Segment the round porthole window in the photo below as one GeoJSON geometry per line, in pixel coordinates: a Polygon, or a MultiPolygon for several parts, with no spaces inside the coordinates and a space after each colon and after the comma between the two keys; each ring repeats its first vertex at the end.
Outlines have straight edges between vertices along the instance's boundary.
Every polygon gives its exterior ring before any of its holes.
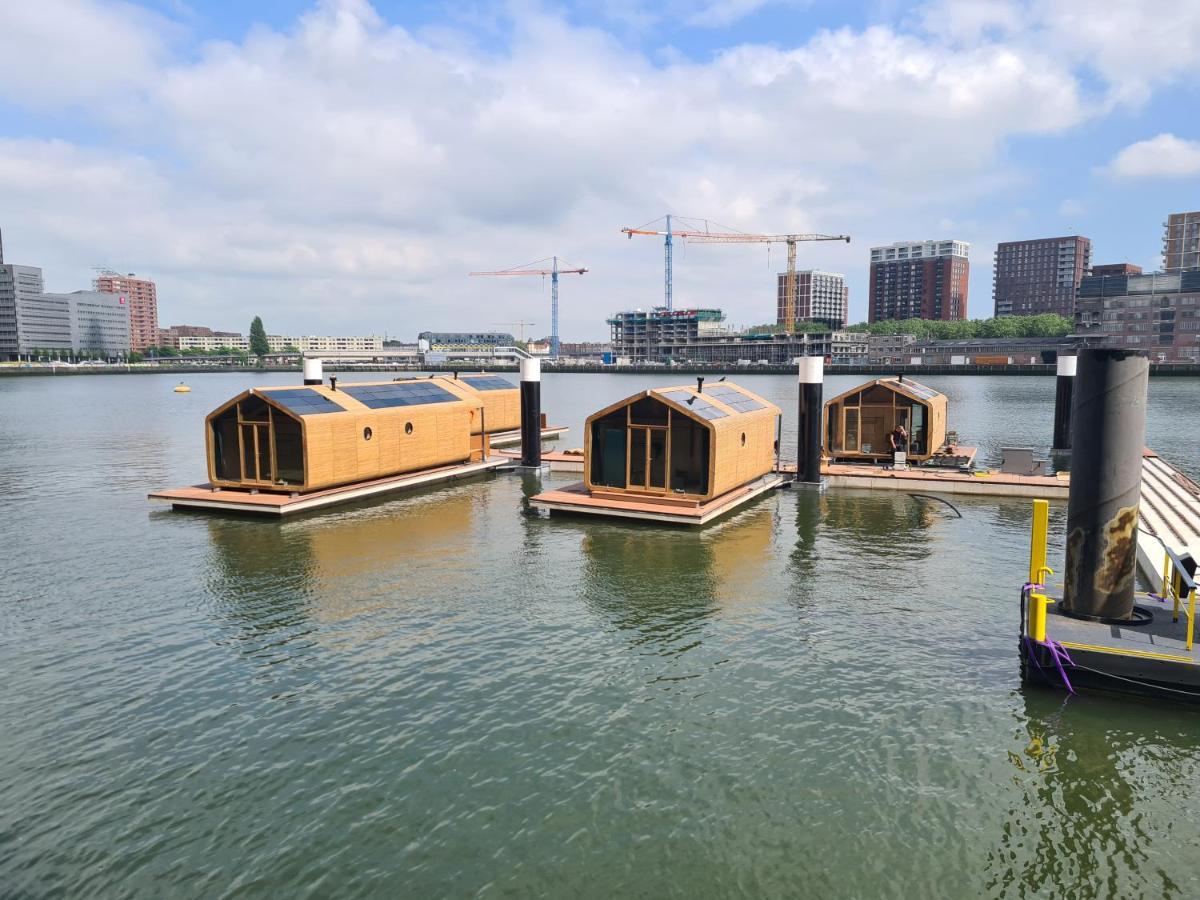
{"type": "Polygon", "coordinates": [[[372,429],[369,427],[365,427],[363,430],[363,439],[368,441],[372,439],[373,433],[372,429]]]}
{"type": "Polygon", "coordinates": [[[741,433],[741,445],[745,447],[746,441],[746,435],[743,431],[743,433],[741,433]]]}
{"type": "Polygon", "coordinates": [[[413,432],[413,426],[411,422],[407,422],[405,425],[405,434],[410,436],[413,432]]]}

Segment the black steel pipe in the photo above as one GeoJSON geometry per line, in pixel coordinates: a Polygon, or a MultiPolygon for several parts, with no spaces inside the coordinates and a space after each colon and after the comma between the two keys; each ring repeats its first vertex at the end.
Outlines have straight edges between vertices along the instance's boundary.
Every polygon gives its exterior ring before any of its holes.
{"type": "Polygon", "coordinates": [[[1071,419],[1072,411],[1073,389],[1077,366],[1077,357],[1072,355],[1059,355],[1057,361],[1056,391],[1052,451],[1069,451],[1072,445],[1071,419]]]}
{"type": "Polygon", "coordinates": [[[1146,356],[1135,351],[1111,349],[1080,349],[1071,418],[1074,434],[1067,520],[1067,537],[1063,609],[1070,614],[1126,621],[1133,615],[1137,545],[1137,524],[1142,474],[1149,364],[1146,356]]]}
{"type": "Polygon", "coordinates": [[[527,467],[539,467],[541,463],[541,416],[540,393],[540,359],[521,359],[520,364],[521,438],[521,465],[527,467]]]}
{"type": "Polygon", "coordinates": [[[821,456],[821,429],[823,394],[823,357],[804,357],[799,360],[799,374],[797,482],[819,484],[821,480],[820,466],[821,456]]]}

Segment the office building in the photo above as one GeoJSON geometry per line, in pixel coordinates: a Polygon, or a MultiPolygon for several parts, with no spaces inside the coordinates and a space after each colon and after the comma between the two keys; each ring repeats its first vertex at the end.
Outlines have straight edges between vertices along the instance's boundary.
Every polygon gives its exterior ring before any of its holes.
{"type": "Polygon", "coordinates": [[[41,300],[44,290],[42,270],[36,267],[0,263],[0,360],[12,360],[29,353],[32,348],[42,348],[32,338],[49,338],[48,344],[60,349],[69,349],[69,313],[58,304],[46,304],[41,300]]]}
{"type": "Polygon", "coordinates": [[[128,310],[128,299],[125,295],[90,291],[77,291],[66,294],[47,294],[43,296],[66,302],[69,310],[70,343],[74,354],[99,359],[117,359],[127,357],[130,351],[130,320],[128,310]]]}
{"type": "Polygon", "coordinates": [[[126,296],[130,325],[131,347],[136,352],[142,352],[156,344],[158,337],[158,324],[156,286],[153,281],[136,277],[133,273],[124,276],[112,271],[107,270],[100,273],[93,282],[93,290],[100,292],[126,296]]]}
{"type": "Polygon", "coordinates": [[[1164,224],[1163,252],[1164,272],[1170,274],[1185,272],[1200,271],[1200,211],[1170,214],[1164,224]]]}
{"type": "Polygon", "coordinates": [[[439,332],[425,331],[418,334],[418,344],[422,351],[447,352],[477,352],[490,354],[497,347],[512,347],[516,342],[514,336],[509,333],[439,332]]]}
{"type": "Polygon", "coordinates": [[[791,297],[787,296],[787,274],[778,274],[777,297],[777,324],[786,328],[792,328],[802,322],[823,324],[834,330],[846,327],[848,315],[848,289],[843,275],[812,270],[795,272],[795,282],[791,297]]]}
{"type": "Polygon", "coordinates": [[[969,267],[967,243],[953,240],[906,242],[871,248],[870,291],[868,302],[868,318],[870,322],[916,318],[953,321],[965,318],[967,310],[969,267]]]}
{"type": "Polygon", "coordinates": [[[1200,270],[1192,272],[1115,276],[1092,276],[1083,279],[1077,297],[1074,332],[1089,346],[1113,347],[1146,351],[1152,362],[1200,362],[1200,270]]]}
{"type": "Polygon", "coordinates": [[[1055,314],[1068,318],[1073,315],[1076,292],[1081,280],[1091,269],[1091,241],[1084,236],[1068,236],[999,243],[996,249],[993,282],[994,315],[998,317],[1055,314]]]}
{"type": "Polygon", "coordinates": [[[1131,263],[1114,263],[1108,264],[1093,265],[1091,272],[1091,276],[1100,276],[1107,277],[1127,275],[1139,275],[1144,273],[1141,267],[1131,263]]]}

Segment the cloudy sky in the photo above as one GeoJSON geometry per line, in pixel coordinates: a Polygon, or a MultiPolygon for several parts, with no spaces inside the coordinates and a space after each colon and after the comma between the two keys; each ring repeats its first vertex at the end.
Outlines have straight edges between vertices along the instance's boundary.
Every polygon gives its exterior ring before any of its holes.
{"type": "MultiPolygon", "coordinates": [[[[602,339],[607,312],[662,302],[662,240],[618,233],[669,212],[756,232],[820,231],[853,235],[852,244],[801,244],[801,264],[847,274],[853,319],[865,318],[868,247],[903,239],[956,238],[971,243],[970,315],[991,314],[991,256],[997,241],[1082,232],[1094,240],[1095,260],[1158,266],[1164,214],[1200,205],[1200,3],[1175,0],[937,0],[909,5],[898,0],[610,0],[606,3],[468,0],[451,4],[355,0],[41,0],[0,3],[0,219],[7,261],[42,266],[51,291],[86,288],[95,264],[150,276],[159,284],[160,321],[242,330],[260,313],[273,333],[385,333],[411,339],[422,329],[484,328],[524,319],[549,332],[549,284],[538,278],[467,278],[470,270],[505,268],[554,254],[591,271],[562,279],[563,339],[602,339]]],[[[675,305],[721,305],[736,325],[771,321],[783,248],[690,245],[676,248],[675,305]]]]}

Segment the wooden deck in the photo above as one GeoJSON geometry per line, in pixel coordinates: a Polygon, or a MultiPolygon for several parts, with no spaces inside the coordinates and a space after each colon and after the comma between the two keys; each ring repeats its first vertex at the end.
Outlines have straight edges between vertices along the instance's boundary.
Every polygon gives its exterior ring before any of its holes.
{"type": "Polygon", "coordinates": [[[258,515],[278,518],[416,488],[479,475],[511,463],[508,456],[495,455],[484,461],[443,467],[320,490],[303,494],[294,494],[213,487],[208,483],[181,488],[152,492],[147,496],[151,500],[170,503],[173,508],[209,510],[258,515]]]}
{"type": "MultiPolygon", "coordinates": [[[[521,443],[521,435],[519,430],[491,433],[489,437],[489,445],[493,448],[510,446],[521,443]]],[[[547,426],[541,429],[542,440],[556,440],[570,429],[566,426],[547,426]]]]}
{"type": "MultiPolygon", "coordinates": [[[[543,465],[548,465],[552,472],[561,472],[584,473],[584,458],[582,453],[575,454],[557,451],[543,451],[541,457],[543,465]]],[[[521,454],[519,450],[502,450],[501,453],[511,461],[516,461],[520,459],[521,454]]]]}
{"type": "Polygon", "coordinates": [[[848,464],[822,464],[822,472],[830,488],[839,487],[906,491],[926,490],[944,493],[1067,500],[1070,480],[1065,476],[1030,476],[1006,474],[993,471],[969,472],[953,469],[914,467],[899,471],[883,466],[848,464]]]}
{"type": "Polygon", "coordinates": [[[743,506],[763,494],[783,484],[785,479],[777,474],[771,474],[705,503],[657,502],[650,499],[631,499],[619,498],[612,494],[593,496],[581,482],[561,489],[546,491],[531,498],[531,504],[536,508],[554,512],[612,517],[688,526],[700,526],[743,506]]]}

